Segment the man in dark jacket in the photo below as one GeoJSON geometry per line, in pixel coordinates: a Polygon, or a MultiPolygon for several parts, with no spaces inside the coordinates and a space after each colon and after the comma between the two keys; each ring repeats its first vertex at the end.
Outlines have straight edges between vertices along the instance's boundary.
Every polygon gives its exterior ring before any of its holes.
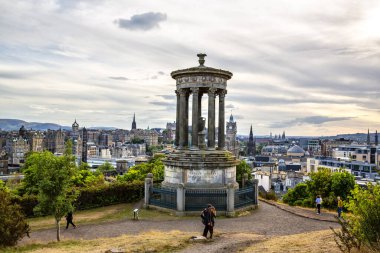
{"type": "Polygon", "coordinates": [[[70,225],[71,223],[74,228],[75,230],[76,226],[73,222],[73,215],[71,211],[66,215],[67,224],[66,227],[67,230],[69,226],[69,223],[70,225]]]}
{"type": "Polygon", "coordinates": [[[203,234],[203,236],[207,238],[207,235],[209,231],[210,233],[210,239],[212,239],[213,233],[213,228],[215,224],[215,220],[216,214],[215,208],[210,204],[208,204],[207,208],[204,209],[201,215],[202,217],[202,221],[205,226],[203,234]]]}

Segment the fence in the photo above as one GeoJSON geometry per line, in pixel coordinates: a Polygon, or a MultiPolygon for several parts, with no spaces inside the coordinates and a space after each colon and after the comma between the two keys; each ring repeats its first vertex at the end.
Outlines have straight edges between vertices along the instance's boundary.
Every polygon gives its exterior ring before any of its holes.
{"type": "Polygon", "coordinates": [[[185,189],[185,211],[196,211],[203,210],[208,204],[212,204],[217,210],[222,211],[227,211],[227,193],[225,189],[185,189]]]}
{"type": "Polygon", "coordinates": [[[177,191],[174,189],[163,188],[157,187],[153,187],[151,188],[152,190],[151,195],[149,199],[149,204],[165,208],[173,209],[177,209],[177,191]]]}
{"type": "Polygon", "coordinates": [[[249,186],[235,191],[235,202],[234,206],[235,208],[239,208],[243,207],[257,204],[255,189],[256,188],[251,185],[249,185],[249,186]]]}

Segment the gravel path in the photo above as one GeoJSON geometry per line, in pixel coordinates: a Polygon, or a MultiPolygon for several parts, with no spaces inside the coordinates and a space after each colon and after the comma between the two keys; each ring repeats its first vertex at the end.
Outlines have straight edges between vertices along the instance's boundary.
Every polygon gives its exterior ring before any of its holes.
{"type": "MultiPolygon", "coordinates": [[[[228,244],[232,241],[227,238],[235,238],[231,235],[241,233],[248,233],[266,236],[287,235],[327,229],[331,226],[336,227],[337,223],[313,220],[295,215],[263,202],[260,202],[260,207],[249,215],[237,218],[231,218],[217,219],[214,234],[219,235],[216,239],[228,244]]],[[[195,217],[191,219],[187,219],[171,221],[153,221],[143,220],[135,221],[128,219],[115,222],[79,226],[77,229],[62,229],[61,234],[63,239],[92,239],[100,237],[115,237],[124,234],[134,234],[146,231],[155,230],[163,231],[178,230],[190,232],[194,232],[194,235],[200,235],[204,229],[199,217],[195,217]]],[[[55,229],[48,229],[30,233],[32,238],[25,238],[20,242],[23,244],[33,242],[44,242],[55,241],[55,229]]],[[[204,250],[201,252],[216,252],[204,250]]],[[[210,243],[211,247],[215,243],[210,243]]]]}

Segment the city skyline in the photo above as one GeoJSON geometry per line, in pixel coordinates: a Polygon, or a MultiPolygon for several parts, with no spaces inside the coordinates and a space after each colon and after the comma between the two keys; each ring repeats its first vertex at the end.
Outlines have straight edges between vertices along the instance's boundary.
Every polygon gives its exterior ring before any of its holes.
{"type": "Polygon", "coordinates": [[[324,136],[345,133],[354,133],[380,129],[380,92],[378,87],[380,79],[380,30],[376,27],[380,20],[380,3],[373,1],[360,2],[354,1],[278,1],[274,2],[254,1],[209,1],[205,3],[181,1],[124,1],[112,2],[100,1],[46,1],[40,2],[16,1],[0,3],[0,8],[3,12],[0,22],[0,118],[20,119],[27,121],[55,123],[70,126],[76,117],[81,127],[105,126],[130,129],[134,112],[138,128],[161,127],[175,120],[175,81],[170,76],[170,71],[197,66],[197,53],[204,52],[208,55],[205,65],[231,71],[234,75],[228,83],[228,93],[226,97],[226,120],[231,112],[237,122],[238,134],[247,135],[252,123],[254,135],[278,134],[285,130],[288,135],[324,136]]]}

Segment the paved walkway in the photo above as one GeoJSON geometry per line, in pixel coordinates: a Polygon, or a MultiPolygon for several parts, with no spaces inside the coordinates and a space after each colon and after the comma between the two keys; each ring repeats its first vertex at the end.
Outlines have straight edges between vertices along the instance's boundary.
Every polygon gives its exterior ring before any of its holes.
{"type": "Polygon", "coordinates": [[[296,215],[298,216],[316,220],[333,222],[337,222],[335,216],[338,215],[330,212],[325,212],[321,211],[321,214],[317,214],[315,210],[309,209],[293,206],[291,206],[273,201],[269,200],[261,199],[260,201],[277,207],[278,208],[296,215]]]}
{"type": "MultiPolygon", "coordinates": [[[[243,233],[257,234],[263,236],[270,236],[296,234],[305,232],[329,229],[330,226],[337,227],[338,223],[310,219],[302,217],[280,209],[264,202],[260,202],[259,208],[247,216],[236,218],[232,218],[216,219],[215,234],[221,236],[218,238],[229,237],[224,235],[243,233]]],[[[133,234],[153,230],[165,231],[178,230],[190,232],[194,232],[194,235],[200,235],[203,230],[203,226],[199,217],[172,221],[151,221],[142,219],[138,221],[127,219],[115,222],[96,224],[83,225],[75,229],[61,230],[62,239],[93,239],[101,237],[115,237],[124,234],[133,234]]],[[[21,244],[33,242],[44,242],[55,241],[55,229],[48,229],[30,233],[32,238],[24,238],[21,242],[21,244]]],[[[216,252],[206,250],[202,252],[216,252]]]]}

